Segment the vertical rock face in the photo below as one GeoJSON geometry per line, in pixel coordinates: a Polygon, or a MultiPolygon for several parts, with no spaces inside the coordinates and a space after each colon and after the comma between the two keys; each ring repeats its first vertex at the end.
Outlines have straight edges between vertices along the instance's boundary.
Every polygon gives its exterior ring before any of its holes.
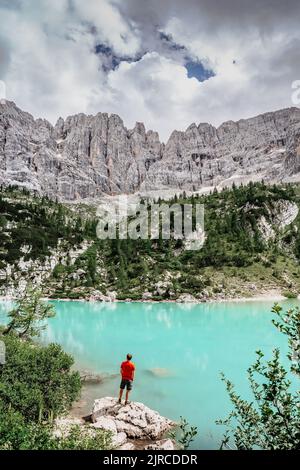
{"type": "Polygon", "coordinates": [[[296,107],[271,113],[267,113],[250,119],[242,120],[237,122],[229,121],[216,128],[206,123],[190,125],[185,132],[174,131],[171,136],[166,146],[162,160],[151,167],[148,173],[146,183],[146,187],[178,187],[183,189],[196,190],[204,186],[227,184],[230,178],[238,182],[265,178],[266,181],[280,181],[300,172],[300,110],[296,107]]]}
{"type": "Polygon", "coordinates": [[[58,169],[58,162],[55,153],[55,142],[51,136],[52,130],[52,125],[45,120],[39,119],[35,121],[31,115],[20,110],[12,103],[7,102],[6,104],[0,104],[0,180],[1,184],[18,184],[36,190],[43,190],[46,186],[49,193],[56,191],[58,169]]]}
{"type": "Polygon", "coordinates": [[[32,116],[23,112],[10,102],[0,105],[0,183],[21,185],[48,195],[66,200],[73,200],[96,197],[104,193],[112,194],[137,191],[144,180],[150,164],[162,157],[161,145],[157,132],[146,132],[143,124],[137,123],[133,130],[127,130],[119,116],[113,114],[99,113],[95,116],[80,114],[68,117],[65,121],[61,117],[54,127],[45,120],[34,120],[32,116]]]}
{"type": "Polygon", "coordinates": [[[198,190],[203,187],[228,184],[235,182],[263,179],[270,181],[300,180],[300,111],[297,107],[264,114],[250,119],[244,119],[237,122],[229,121],[216,128],[207,123],[191,124],[185,132],[174,131],[166,145],[160,143],[158,133],[153,131],[146,131],[143,123],[136,123],[134,129],[128,131],[119,115],[99,113],[95,116],[81,114],[58,120],[55,126],[42,119],[35,120],[30,114],[21,111],[13,102],[0,103],[0,184],[14,184],[24,186],[49,196],[68,201],[98,197],[102,194],[132,193],[139,190],[172,189],[198,190]]]}
{"type": "Polygon", "coordinates": [[[99,113],[95,116],[88,116],[81,114],[67,118],[66,121],[59,119],[54,129],[54,135],[57,145],[57,155],[61,158],[62,164],[58,179],[58,193],[65,199],[74,199],[92,197],[96,197],[103,193],[114,194],[132,192],[138,190],[146,174],[147,160],[160,158],[160,144],[158,135],[150,132],[146,134],[143,124],[137,124],[131,132],[126,129],[120,117],[114,114],[99,113]]]}

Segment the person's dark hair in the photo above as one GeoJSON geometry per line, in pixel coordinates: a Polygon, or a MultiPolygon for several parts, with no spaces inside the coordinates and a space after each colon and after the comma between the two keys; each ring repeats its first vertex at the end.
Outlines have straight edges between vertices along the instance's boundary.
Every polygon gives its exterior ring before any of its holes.
{"type": "Polygon", "coordinates": [[[132,355],[131,354],[127,354],[127,360],[130,361],[132,359],[132,355]]]}

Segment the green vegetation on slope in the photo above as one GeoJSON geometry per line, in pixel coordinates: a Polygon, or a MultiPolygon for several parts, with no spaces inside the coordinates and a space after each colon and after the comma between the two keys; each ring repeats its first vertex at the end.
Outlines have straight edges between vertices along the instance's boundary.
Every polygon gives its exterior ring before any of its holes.
{"type": "Polygon", "coordinates": [[[80,243],[92,233],[94,235],[95,231],[95,227],[90,227],[88,220],[84,222],[82,218],[76,216],[66,207],[45,197],[40,198],[33,195],[25,189],[19,190],[15,188],[8,188],[0,190],[0,227],[1,233],[0,266],[5,266],[5,263],[13,263],[18,261],[22,255],[25,260],[32,259],[43,259],[51,254],[51,249],[56,248],[60,239],[67,244],[76,245],[80,243]],[[30,250],[25,250],[27,246],[30,250]]]}
{"type": "Polygon", "coordinates": [[[197,251],[185,250],[183,240],[130,240],[98,240],[96,236],[97,221],[91,208],[62,205],[15,188],[3,189],[0,194],[0,230],[1,234],[0,257],[0,292],[4,295],[9,285],[18,288],[20,277],[34,281],[36,273],[41,268],[48,273],[40,282],[44,293],[49,296],[74,298],[87,297],[96,292],[116,291],[119,299],[140,299],[145,291],[151,299],[175,299],[185,292],[201,299],[250,295],[265,289],[277,288],[291,296],[299,292],[300,229],[300,216],[286,226],[280,223],[280,215],[288,203],[300,206],[299,187],[294,185],[269,186],[262,183],[251,183],[246,186],[235,187],[207,195],[188,197],[184,194],[167,203],[204,203],[206,240],[202,249],[197,251]],[[8,264],[12,270],[11,274],[5,274],[8,264]],[[52,263],[46,263],[52,257],[52,263]]]}

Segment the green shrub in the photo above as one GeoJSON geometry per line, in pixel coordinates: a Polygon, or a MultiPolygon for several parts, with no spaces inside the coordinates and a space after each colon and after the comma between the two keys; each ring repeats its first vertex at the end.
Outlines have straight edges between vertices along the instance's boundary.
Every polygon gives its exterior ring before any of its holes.
{"type": "Polygon", "coordinates": [[[52,274],[52,275],[54,278],[58,278],[62,276],[67,270],[66,266],[61,264],[57,264],[54,268],[52,274]]]}
{"type": "Polygon", "coordinates": [[[53,426],[49,424],[27,422],[22,414],[14,410],[10,407],[5,409],[3,405],[0,405],[0,450],[106,450],[112,448],[111,433],[103,430],[93,430],[92,435],[88,426],[80,426],[76,425],[72,426],[68,435],[63,437],[56,437],[53,433],[53,426]]]}
{"type": "Polygon", "coordinates": [[[292,291],[286,290],[287,291],[283,291],[282,294],[285,297],[289,299],[293,299],[298,297],[298,294],[292,291]]]}
{"type": "Polygon", "coordinates": [[[71,428],[69,435],[61,439],[56,440],[55,444],[59,450],[105,450],[112,449],[111,432],[98,429],[93,429],[91,434],[91,430],[86,426],[82,426],[76,425],[71,428]]]}
{"type": "Polygon", "coordinates": [[[24,415],[25,419],[35,421],[43,419],[51,419],[68,410],[71,406],[74,400],[78,398],[81,387],[79,374],[70,370],[74,362],[72,357],[64,352],[59,345],[51,344],[46,347],[38,346],[30,342],[21,340],[11,335],[0,338],[5,342],[6,350],[6,363],[0,368],[0,399],[6,406],[10,406],[24,415]]]}
{"type": "Polygon", "coordinates": [[[74,292],[70,291],[66,293],[65,296],[66,297],[69,299],[74,300],[79,299],[82,295],[82,293],[80,292],[74,292]]]}
{"type": "Polygon", "coordinates": [[[181,449],[186,450],[188,449],[196,436],[198,432],[198,428],[195,426],[190,426],[186,419],[181,416],[180,421],[175,431],[171,431],[169,434],[170,437],[178,443],[181,449]]]}
{"type": "Polygon", "coordinates": [[[49,428],[33,422],[27,422],[20,412],[15,411],[11,407],[7,407],[0,404],[0,450],[32,450],[49,449],[51,438],[49,428]]]}

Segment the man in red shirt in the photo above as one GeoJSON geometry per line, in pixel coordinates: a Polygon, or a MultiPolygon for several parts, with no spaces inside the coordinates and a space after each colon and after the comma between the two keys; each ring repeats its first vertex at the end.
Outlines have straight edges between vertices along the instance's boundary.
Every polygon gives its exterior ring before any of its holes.
{"type": "Polygon", "coordinates": [[[134,379],[135,367],[135,366],[132,361],[131,363],[132,356],[131,354],[127,354],[127,360],[123,362],[122,362],[120,370],[121,376],[122,378],[120,386],[120,390],[118,403],[122,404],[121,403],[122,397],[124,389],[126,388],[125,406],[126,405],[130,402],[128,402],[129,392],[131,391],[132,387],[132,383],[134,379]]]}

